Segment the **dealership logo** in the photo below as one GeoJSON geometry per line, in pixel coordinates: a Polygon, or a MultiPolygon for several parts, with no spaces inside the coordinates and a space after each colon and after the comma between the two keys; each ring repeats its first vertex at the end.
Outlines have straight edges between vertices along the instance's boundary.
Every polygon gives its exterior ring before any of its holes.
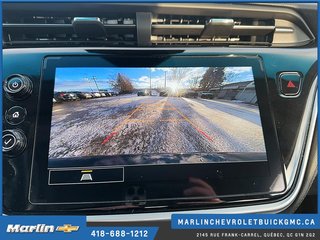
{"type": "Polygon", "coordinates": [[[48,233],[57,231],[58,232],[70,233],[79,230],[79,226],[73,226],[70,224],[65,224],[62,226],[57,226],[56,229],[54,225],[39,224],[35,225],[30,225],[12,224],[8,224],[6,232],[9,233],[48,233]]]}
{"type": "Polygon", "coordinates": [[[68,233],[75,231],[78,231],[79,230],[79,226],[73,226],[70,224],[65,224],[62,226],[58,226],[56,230],[57,231],[68,233]]]}

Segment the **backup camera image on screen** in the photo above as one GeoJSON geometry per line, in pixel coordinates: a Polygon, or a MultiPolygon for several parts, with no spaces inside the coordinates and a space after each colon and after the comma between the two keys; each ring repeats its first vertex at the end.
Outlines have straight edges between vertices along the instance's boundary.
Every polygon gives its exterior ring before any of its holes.
{"type": "MultiPolygon", "coordinates": [[[[185,154],[200,154],[225,155],[232,156],[238,160],[259,159],[266,160],[265,147],[252,69],[251,67],[185,67],[139,68],[102,67],[98,68],[56,68],[49,153],[49,160],[65,162],[69,159],[92,159],[111,156],[133,156],[128,160],[115,160],[103,163],[108,165],[127,164],[147,164],[170,163],[170,156],[185,154]],[[165,162],[157,160],[157,156],[169,156],[165,162]],[[149,155],[143,161],[136,156],[149,155]]],[[[211,161],[197,158],[188,158],[188,162],[202,162],[211,161]]]]}

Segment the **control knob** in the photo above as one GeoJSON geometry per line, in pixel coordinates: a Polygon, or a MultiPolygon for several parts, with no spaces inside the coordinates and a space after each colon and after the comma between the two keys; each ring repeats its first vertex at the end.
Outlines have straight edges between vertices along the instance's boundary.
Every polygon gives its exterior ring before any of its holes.
{"type": "Polygon", "coordinates": [[[9,98],[17,100],[21,100],[26,98],[31,95],[32,91],[32,82],[28,76],[18,74],[14,74],[5,79],[3,87],[6,94],[9,98]]]}
{"type": "Polygon", "coordinates": [[[21,130],[17,129],[15,130],[7,130],[3,131],[2,140],[2,150],[4,154],[13,155],[17,155],[23,152],[27,144],[26,136],[25,135],[21,130]]]}

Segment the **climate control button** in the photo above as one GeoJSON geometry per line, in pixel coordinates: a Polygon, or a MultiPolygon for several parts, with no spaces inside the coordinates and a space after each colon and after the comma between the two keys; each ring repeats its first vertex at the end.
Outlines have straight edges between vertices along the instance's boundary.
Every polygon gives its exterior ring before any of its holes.
{"type": "Polygon", "coordinates": [[[7,96],[12,99],[19,100],[27,98],[32,92],[32,82],[28,76],[18,74],[14,74],[5,79],[4,84],[4,92],[5,90],[7,96]]]}
{"type": "Polygon", "coordinates": [[[17,155],[23,152],[27,144],[27,142],[25,134],[20,130],[5,130],[4,132],[3,130],[2,145],[2,149],[3,153],[10,155],[17,155]]]}

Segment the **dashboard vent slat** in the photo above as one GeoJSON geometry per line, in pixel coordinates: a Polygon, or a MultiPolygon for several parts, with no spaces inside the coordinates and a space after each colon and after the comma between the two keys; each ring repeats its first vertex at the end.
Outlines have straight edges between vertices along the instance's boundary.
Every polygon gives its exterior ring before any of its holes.
{"type": "MultiPolygon", "coordinates": [[[[18,33],[34,33],[49,34],[56,33],[73,34],[74,32],[72,24],[12,24],[4,23],[3,26],[3,30],[9,33],[13,33],[11,32],[18,33]]],[[[122,33],[120,34],[129,33],[135,33],[136,29],[136,25],[132,24],[128,25],[120,25],[104,24],[104,26],[105,30],[109,33],[122,33]]]]}
{"type": "MultiPolygon", "coordinates": [[[[156,25],[152,26],[152,34],[155,35],[200,35],[204,28],[204,25],[176,25],[164,24],[162,25],[156,25]]],[[[274,26],[249,26],[247,25],[237,26],[238,25],[234,26],[230,34],[231,35],[244,35],[242,36],[249,35],[264,35],[269,34],[273,31],[276,30],[274,26]]]]}

